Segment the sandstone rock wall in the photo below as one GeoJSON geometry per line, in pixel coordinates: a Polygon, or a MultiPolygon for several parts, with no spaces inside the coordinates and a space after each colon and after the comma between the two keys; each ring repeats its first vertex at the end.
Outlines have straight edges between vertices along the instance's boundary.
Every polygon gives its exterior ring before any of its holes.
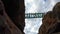
{"type": "Polygon", "coordinates": [[[39,33],[37,34],[60,34],[60,2],[58,2],[54,7],[52,11],[47,12],[47,14],[45,14],[42,20],[42,24],[43,23],[39,30],[39,33]]]}
{"type": "Polygon", "coordinates": [[[24,0],[0,0],[0,34],[24,34],[23,30],[25,26],[25,23],[24,20],[25,22],[25,18],[24,14],[25,16],[25,11],[24,0]]]}

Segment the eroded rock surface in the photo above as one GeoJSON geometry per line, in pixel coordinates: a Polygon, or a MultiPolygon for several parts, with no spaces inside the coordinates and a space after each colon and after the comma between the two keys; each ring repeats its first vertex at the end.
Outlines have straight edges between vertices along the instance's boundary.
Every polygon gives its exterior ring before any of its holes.
{"type": "Polygon", "coordinates": [[[60,2],[58,2],[54,7],[52,11],[47,12],[44,16],[42,20],[42,24],[39,30],[39,33],[37,34],[60,34],[60,2]]]}
{"type": "Polygon", "coordinates": [[[24,31],[25,24],[24,20],[25,22],[25,11],[24,0],[0,0],[0,34],[24,34],[23,29],[24,31]]]}

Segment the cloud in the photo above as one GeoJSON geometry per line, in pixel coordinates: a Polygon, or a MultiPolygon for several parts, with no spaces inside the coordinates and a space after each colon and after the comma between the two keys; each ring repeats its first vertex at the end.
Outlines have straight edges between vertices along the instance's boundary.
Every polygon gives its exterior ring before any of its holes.
{"type": "MultiPolygon", "coordinates": [[[[52,10],[55,4],[60,1],[60,0],[25,0],[25,8],[26,6],[25,10],[26,8],[25,13],[45,13],[52,10]]],[[[42,18],[33,18],[31,19],[25,19],[25,24],[26,22],[25,26],[26,25],[24,30],[25,34],[37,34],[40,26],[41,26],[42,22],[42,18]]]]}

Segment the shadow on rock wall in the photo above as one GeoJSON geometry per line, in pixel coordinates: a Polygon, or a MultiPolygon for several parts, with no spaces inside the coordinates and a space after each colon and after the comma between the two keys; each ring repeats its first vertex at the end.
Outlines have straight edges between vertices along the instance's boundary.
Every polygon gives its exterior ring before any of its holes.
{"type": "Polygon", "coordinates": [[[23,29],[24,31],[25,23],[25,11],[24,0],[1,0],[3,1],[0,0],[0,34],[24,34],[23,29]]]}

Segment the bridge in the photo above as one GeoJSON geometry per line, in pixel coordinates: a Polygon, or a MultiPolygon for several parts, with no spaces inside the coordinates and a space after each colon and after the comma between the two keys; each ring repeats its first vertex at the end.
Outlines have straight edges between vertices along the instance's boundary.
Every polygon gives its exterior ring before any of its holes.
{"type": "Polygon", "coordinates": [[[25,18],[42,18],[44,15],[44,13],[25,13],[25,18]]]}

